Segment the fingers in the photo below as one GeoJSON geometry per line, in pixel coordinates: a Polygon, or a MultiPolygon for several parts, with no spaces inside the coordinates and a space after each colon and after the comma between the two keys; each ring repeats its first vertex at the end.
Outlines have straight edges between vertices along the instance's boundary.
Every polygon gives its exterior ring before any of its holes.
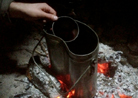
{"type": "Polygon", "coordinates": [[[48,20],[46,19],[50,20],[55,21],[59,18],[57,16],[49,13],[42,12],[41,16],[42,18],[48,20]]]}
{"type": "Polygon", "coordinates": [[[42,16],[41,16],[43,19],[50,20],[54,21],[58,19],[57,15],[56,17],[56,12],[52,7],[45,3],[40,3],[42,4],[41,7],[42,12],[42,16]]]}
{"type": "Polygon", "coordinates": [[[47,13],[54,14],[52,15],[56,15],[56,12],[52,7],[45,3],[44,2],[42,7],[41,5],[43,11],[47,13]]]}

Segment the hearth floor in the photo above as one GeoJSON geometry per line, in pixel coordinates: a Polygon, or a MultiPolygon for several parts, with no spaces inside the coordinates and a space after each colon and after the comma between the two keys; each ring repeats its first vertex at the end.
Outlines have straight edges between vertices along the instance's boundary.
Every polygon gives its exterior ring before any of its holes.
{"type": "MultiPolygon", "coordinates": [[[[2,62],[0,66],[2,66],[4,67],[0,67],[1,68],[0,71],[0,98],[13,98],[13,96],[17,94],[21,94],[25,92],[26,86],[27,85],[29,85],[23,81],[19,81],[21,80],[25,78],[26,78],[26,68],[28,64],[29,60],[30,59],[32,54],[32,49],[33,51],[34,47],[38,41],[41,36],[38,33],[34,32],[30,34],[28,34],[28,36],[24,39],[23,44],[18,45],[13,48],[15,49],[11,49],[11,51],[6,52],[6,57],[4,54],[4,59],[1,60],[0,62],[2,62]],[[6,65],[4,64],[8,64],[9,65],[6,65]],[[15,63],[12,62],[15,61],[15,63]],[[5,61],[2,61],[3,60],[5,61]],[[6,60],[6,63],[5,62],[6,60]]],[[[0,58],[3,58],[1,55],[0,54],[0,58]]]]}
{"type": "MultiPolygon", "coordinates": [[[[0,36],[1,40],[0,44],[2,47],[1,46],[0,61],[0,98],[13,98],[13,96],[21,94],[21,95],[23,94],[29,97],[30,95],[27,93],[26,92],[28,89],[28,92],[34,92],[34,94],[33,98],[37,98],[37,96],[36,92],[41,92],[34,88],[31,83],[29,83],[26,77],[26,69],[28,65],[30,59],[32,55],[32,52],[34,48],[38,42],[41,37],[37,30],[33,29],[30,34],[30,32],[29,30],[25,30],[27,31],[26,34],[22,35],[21,34],[25,32],[24,31],[20,34],[18,34],[15,36],[10,36],[10,35],[14,35],[13,31],[9,36],[9,33],[10,29],[9,30],[7,36],[6,35],[4,39],[3,36],[0,36]],[[19,43],[15,45],[13,46],[15,47],[11,47],[13,43],[19,43]],[[20,40],[22,42],[19,42],[17,41],[21,38],[20,37],[24,40],[20,40]],[[7,42],[4,42],[6,38],[7,42]],[[20,36],[19,37],[19,38],[16,37],[20,36]],[[10,38],[12,39],[7,39],[10,38]],[[35,89],[36,91],[33,90],[35,89]],[[18,40],[16,40],[17,38],[18,40]],[[1,44],[2,42],[2,46],[1,44]]],[[[123,53],[125,54],[130,58],[134,58],[131,60],[136,62],[135,64],[137,65],[137,60],[138,56],[134,56],[129,54],[130,53],[126,47],[128,45],[116,44],[116,49],[122,51],[127,51],[123,53]]],[[[100,40],[104,42],[105,41],[101,39],[103,38],[104,39],[99,33],[99,32],[105,34],[101,31],[98,31],[97,29],[97,32],[99,35],[100,40]]],[[[95,31],[96,29],[91,25],[90,25],[95,31]]],[[[41,98],[47,98],[42,94],[43,97],[41,98]]],[[[18,33],[20,31],[20,27],[19,30],[19,31],[17,30],[18,33]]],[[[134,68],[137,70],[137,66],[134,68]]],[[[102,75],[98,74],[98,75],[103,77],[102,75]]],[[[133,98],[138,98],[138,96],[137,96],[133,98]]],[[[111,41],[108,42],[112,43],[111,41]]],[[[114,40],[113,43],[115,42],[114,40]]],[[[121,32],[123,32],[122,30],[121,32]]],[[[111,35],[113,35],[112,33],[111,35]]],[[[110,36],[109,34],[108,36],[110,36]]]]}
{"type": "MultiPolygon", "coordinates": [[[[12,60],[16,61],[16,66],[12,64],[9,68],[2,69],[6,71],[4,73],[3,70],[0,74],[0,98],[12,98],[16,97],[18,98],[22,98],[21,96],[25,96],[27,97],[22,97],[25,98],[31,96],[33,98],[38,98],[38,95],[42,97],[40,98],[47,98],[37,89],[29,82],[26,76],[26,69],[29,62],[30,57],[31,59],[32,52],[34,48],[38,42],[41,37],[41,35],[35,32],[34,32],[30,34],[24,39],[24,43],[16,46],[13,50],[9,52],[5,55],[8,57],[12,60]]],[[[104,75],[98,74],[98,77],[105,77],[104,75]]],[[[137,98],[137,94],[135,97],[132,98],[137,98]]],[[[103,97],[104,98],[111,98],[109,97],[103,97]]],[[[100,94],[100,93],[97,93],[97,96],[100,94]]],[[[97,98],[103,98],[101,97],[96,97],[97,98]]],[[[99,96],[102,96],[102,92],[101,95],[99,96]]],[[[104,44],[103,47],[105,47],[104,44]]],[[[134,70],[137,71],[137,69],[134,70]]],[[[102,82],[104,81],[102,80],[101,80],[102,82]]],[[[99,83],[101,86],[100,82],[99,83]]],[[[119,98],[118,96],[117,98],[119,98]]],[[[110,82],[110,79],[109,80],[110,82]]],[[[104,89],[103,90],[104,92],[104,89]]]]}

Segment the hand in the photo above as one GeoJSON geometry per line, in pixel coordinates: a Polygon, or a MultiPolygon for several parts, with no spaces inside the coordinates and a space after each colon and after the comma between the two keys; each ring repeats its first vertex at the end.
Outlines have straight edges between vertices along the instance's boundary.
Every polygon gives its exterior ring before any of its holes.
{"type": "Polygon", "coordinates": [[[27,20],[37,20],[41,19],[45,22],[51,20],[49,21],[54,21],[58,19],[58,17],[56,15],[56,11],[51,7],[47,4],[45,3],[26,3],[12,2],[9,7],[9,13],[11,18],[21,18],[27,20]]]}

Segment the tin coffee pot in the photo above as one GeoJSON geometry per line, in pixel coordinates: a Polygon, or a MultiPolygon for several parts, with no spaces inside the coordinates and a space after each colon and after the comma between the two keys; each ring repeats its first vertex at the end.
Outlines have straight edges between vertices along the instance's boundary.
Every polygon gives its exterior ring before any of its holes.
{"type": "Polygon", "coordinates": [[[95,31],[87,25],[84,23],[67,16],[61,16],[57,21],[53,22],[52,27],[52,33],[50,33],[45,30],[44,29],[45,35],[44,34],[45,37],[47,46],[50,59],[51,67],[50,69],[52,73],[53,72],[55,77],[68,75],[70,76],[69,83],[66,83],[70,86],[69,87],[68,91],[64,92],[58,91],[61,95],[65,96],[72,90],[76,91],[75,92],[74,96],[71,98],[91,98],[95,96],[97,88],[97,59],[99,47],[99,40],[97,35],[95,31]]]}

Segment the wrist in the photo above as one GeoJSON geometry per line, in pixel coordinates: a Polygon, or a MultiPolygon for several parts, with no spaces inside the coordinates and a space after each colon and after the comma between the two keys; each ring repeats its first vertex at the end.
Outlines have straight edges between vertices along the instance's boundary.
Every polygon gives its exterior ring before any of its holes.
{"type": "Polygon", "coordinates": [[[23,18],[22,15],[23,9],[25,8],[22,7],[23,3],[14,2],[10,2],[12,3],[9,5],[9,16],[12,18],[23,18]]]}

